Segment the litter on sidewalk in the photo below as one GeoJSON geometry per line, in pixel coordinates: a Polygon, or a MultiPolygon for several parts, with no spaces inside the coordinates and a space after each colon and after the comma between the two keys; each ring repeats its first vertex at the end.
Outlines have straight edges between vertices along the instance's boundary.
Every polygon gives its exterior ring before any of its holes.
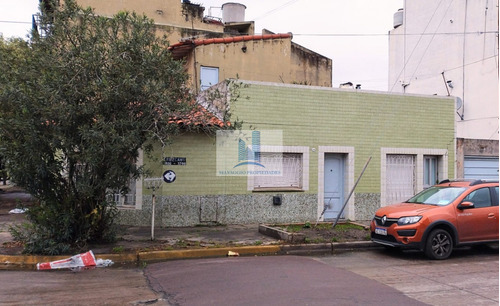
{"type": "Polygon", "coordinates": [[[22,214],[26,212],[26,209],[16,208],[11,210],[8,212],[11,214],[22,214]]]}
{"type": "Polygon", "coordinates": [[[75,255],[69,258],[50,262],[40,263],[37,264],[37,270],[65,269],[66,268],[73,270],[79,270],[88,268],[101,267],[111,266],[114,262],[106,258],[105,260],[101,259],[96,260],[94,255],[91,250],[81,254],[75,255]]]}

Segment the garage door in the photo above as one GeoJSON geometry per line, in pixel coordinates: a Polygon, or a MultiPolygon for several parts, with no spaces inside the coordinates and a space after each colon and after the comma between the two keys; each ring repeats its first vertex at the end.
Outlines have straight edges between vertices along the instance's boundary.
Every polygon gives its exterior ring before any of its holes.
{"type": "Polygon", "coordinates": [[[465,157],[464,162],[464,179],[490,179],[499,180],[499,158],[475,157],[465,157]]]}

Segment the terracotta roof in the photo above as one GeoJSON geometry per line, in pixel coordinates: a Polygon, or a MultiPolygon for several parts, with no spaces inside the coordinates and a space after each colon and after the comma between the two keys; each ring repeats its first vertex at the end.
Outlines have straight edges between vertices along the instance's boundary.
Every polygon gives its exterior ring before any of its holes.
{"type": "Polygon", "coordinates": [[[231,126],[230,122],[225,122],[219,119],[214,115],[202,106],[198,104],[193,110],[186,114],[178,115],[174,115],[169,118],[169,123],[174,123],[180,125],[188,126],[207,127],[214,126],[223,127],[227,127],[231,126]]]}
{"type": "Polygon", "coordinates": [[[214,38],[198,40],[188,40],[171,45],[168,49],[172,52],[174,58],[178,59],[183,57],[187,55],[193,49],[197,46],[204,45],[224,43],[229,43],[245,41],[268,40],[274,39],[291,38],[294,36],[290,33],[286,33],[282,34],[275,34],[253,35],[235,36],[219,38],[214,38]]]}

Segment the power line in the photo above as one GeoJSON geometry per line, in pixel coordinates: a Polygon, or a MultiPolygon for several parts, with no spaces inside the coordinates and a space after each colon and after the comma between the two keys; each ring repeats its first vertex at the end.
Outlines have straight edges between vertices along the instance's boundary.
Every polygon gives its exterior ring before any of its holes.
{"type": "Polygon", "coordinates": [[[267,12],[262,15],[252,19],[254,20],[254,21],[267,16],[276,12],[277,11],[282,9],[298,1],[299,0],[292,0],[282,5],[281,6],[271,10],[267,12]]]}
{"type": "MultiPolygon", "coordinates": [[[[436,35],[437,29],[433,34],[424,51],[420,58],[420,59],[410,78],[410,81],[416,73],[420,66],[428,50],[431,45],[433,40],[436,35]]],[[[437,27],[438,28],[440,27],[448,11],[453,3],[453,1],[452,0],[446,9],[437,27]]]]}
{"type": "Polygon", "coordinates": [[[483,62],[488,59],[494,58],[498,58],[498,54],[496,54],[491,56],[483,58],[479,60],[467,63],[466,63],[462,65],[447,69],[444,70],[444,72],[448,72],[452,70],[458,69],[471,65],[478,63],[483,62]]]}
{"type": "MultiPolygon", "coordinates": [[[[452,32],[430,33],[400,33],[402,34],[396,33],[293,33],[294,36],[300,36],[323,37],[373,37],[380,36],[384,37],[391,36],[416,36],[439,35],[472,35],[495,34],[499,34],[499,31],[470,31],[466,32],[452,32]]],[[[26,24],[30,24],[33,22],[22,21],[18,21],[0,20],[0,23],[26,24]]],[[[299,0],[294,0],[290,2],[295,2],[299,0]]]]}
{"type": "MultiPolygon", "coordinates": [[[[426,33],[427,29],[430,25],[430,24],[438,10],[438,9],[443,1],[444,0],[441,0],[437,5],[434,10],[425,27],[421,36],[419,37],[417,42],[413,48],[407,60],[406,57],[406,39],[404,42],[404,49],[405,47],[404,56],[404,61],[403,66],[394,83],[389,91],[392,92],[397,83],[397,82],[400,78],[402,74],[404,80],[406,77],[406,67],[420,43],[423,37],[423,34],[426,33]]],[[[404,34],[408,34],[406,32],[406,26],[404,30],[404,34]]],[[[405,21],[406,19],[406,12],[405,14],[405,21]]],[[[453,0],[450,2],[453,3],[453,0]]]]}
{"type": "Polygon", "coordinates": [[[314,33],[306,33],[302,34],[298,33],[293,33],[294,36],[310,36],[327,37],[331,36],[335,37],[337,36],[344,37],[342,36],[349,37],[353,37],[376,36],[424,36],[447,35],[473,35],[494,34],[498,34],[500,31],[471,31],[467,32],[452,32],[430,33],[409,33],[403,34],[405,33],[398,34],[392,33],[314,33]]]}
{"type": "Polygon", "coordinates": [[[0,23],[6,23],[21,24],[32,24],[32,22],[20,21],[14,21],[0,20],[0,23]]]}
{"type": "Polygon", "coordinates": [[[495,54],[490,56],[474,61],[450,68],[445,69],[440,72],[421,74],[416,74],[412,77],[414,78],[418,78],[420,80],[424,80],[431,79],[436,77],[440,77],[441,73],[444,72],[450,72],[450,71],[458,69],[479,63],[485,62],[487,60],[495,58],[496,59],[498,58],[498,54],[495,54]]]}

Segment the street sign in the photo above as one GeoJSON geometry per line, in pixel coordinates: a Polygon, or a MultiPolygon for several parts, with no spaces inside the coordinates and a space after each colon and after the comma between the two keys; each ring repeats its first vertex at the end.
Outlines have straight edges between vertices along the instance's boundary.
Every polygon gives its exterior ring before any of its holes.
{"type": "Polygon", "coordinates": [[[176,176],[175,172],[171,170],[168,170],[163,173],[163,180],[167,183],[171,183],[175,181],[176,177],[176,176]]]}
{"type": "Polygon", "coordinates": [[[187,163],[187,158],[185,157],[165,157],[163,163],[163,165],[174,165],[185,166],[187,163]]]}

